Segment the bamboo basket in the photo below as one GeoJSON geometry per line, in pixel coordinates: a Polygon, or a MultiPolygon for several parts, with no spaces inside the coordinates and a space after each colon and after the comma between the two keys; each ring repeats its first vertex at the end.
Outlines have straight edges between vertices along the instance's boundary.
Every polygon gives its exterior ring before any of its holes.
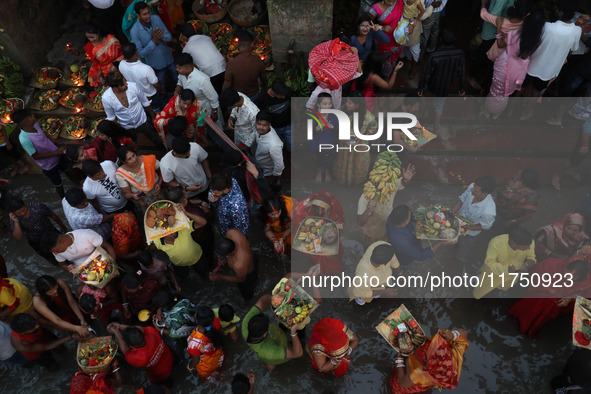
{"type": "Polygon", "coordinates": [[[261,3],[263,6],[262,12],[255,16],[245,17],[243,16],[244,14],[249,15],[249,10],[252,4],[252,0],[234,0],[228,7],[228,12],[231,19],[234,23],[240,26],[245,27],[249,27],[253,26],[260,25],[264,19],[267,12],[266,2],[262,1],[261,3]],[[239,13],[240,11],[246,11],[241,15],[239,13]],[[244,10],[239,9],[243,8],[244,10]]]}
{"type": "Polygon", "coordinates": [[[203,14],[199,13],[201,6],[199,0],[195,0],[192,6],[192,9],[195,14],[197,18],[207,23],[214,23],[219,21],[225,17],[228,12],[228,2],[226,1],[223,2],[223,8],[219,11],[213,14],[203,14]]]}
{"type": "Polygon", "coordinates": [[[108,370],[112,361],[113,360],[118,349],[118,345],[116,341],[110,336],[106,336],[104,337],[90,338],[90,339],[78,342],[77,350],[76,355],[76,360],[79,367],[83,372],[90,373],[99,373],[104,372],[108,370]],[[108,362],[101,365],[95,366],[84,366],[80,364],[81,351],[91,347],[96,347],[103,344],[110,344],[116,350],[110,354],[114,355],[108,362]]]}
{"type": "Polygon", "coordinates": [[[56,92],[57,97],[55,100],[51,99],[53,106],[49,109],[43,109],[39,100],[39,97],[43,94],[47,92],[52,89],[48,89],[50,90],[41,90],[35,94],[31,104],[30,103],[30,108],[34,110],[40,111],[47,112],[54,110],[59,106],[59,100],[61,97],[61,91],[57,90],[57,94],[56,92]]]}
{"type": "Polygon", "coordinates": [[[32,78],[29,83],[29,87],[30,86],[41,89],[52,89],[57,87],[58,83],[63,77],[63,72],[57,68],[49,66],[40,67],[40,68],[36,70],[32,78]],[[51,82],[46,84],[42,84],[37,81],[39,72],[43,69],[52,69],[58,71],[58,77],[51,82]]]}

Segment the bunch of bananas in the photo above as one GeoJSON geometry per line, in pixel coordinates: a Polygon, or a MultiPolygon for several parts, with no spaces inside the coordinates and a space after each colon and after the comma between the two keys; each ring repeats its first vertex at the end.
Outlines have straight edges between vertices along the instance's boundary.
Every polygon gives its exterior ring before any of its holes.
{"type": "Polygon", "coordinates": [[[378,204],[383,204],[388,201],[391,196],[396,190],[396,183],[398,178],[401,174],[401,162],[395,152],[381,152],[378,156],[377,160],[369,175],[369,181],[364,184],[364,195],[369,200],[377,200],[378,204]]]}
{"type": "Polygon", "coordinates": [[[0,96],[11,98],[12,97],[21,97],[24,92],[24,80],[20,70],[20,67],[9,58],[3,56],[0,60],[0,96]]]}

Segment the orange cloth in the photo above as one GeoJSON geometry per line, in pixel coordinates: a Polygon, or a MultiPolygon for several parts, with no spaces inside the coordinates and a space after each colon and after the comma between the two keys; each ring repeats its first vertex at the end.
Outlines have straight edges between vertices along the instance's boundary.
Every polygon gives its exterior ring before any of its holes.
{"type": "Polygon", "coordinates": [[[136,189],[141,191],[145,193],[150,192],[153,188],[155,183],[156,177],[156,157],[153,155],[143,155],[143,167],[144,175],[143,179],[140,177],[134,177],[120,167],[116,172],[126,178],[129,183],[133,185],[136,189]],[[139,182],[138,179],[142,179],[139,182]]]}
{"type": "MultiPolygon", "coordinates": [[[[200,377],[207,380],[215,371],[221,367],[224,360],[224,354],[221,347],[217,348],[207,336],[196,329],[195,328],[187,340],[188,344],[187,352],[191,355],[199,357],[200,360],[196,367],[196,369],[200,377]]],[[[216,320],[219,326],[219,319],[216,320]]]]}
{"type": "Polygon", "coordinates": [[[104,43],[98,45],[94,45],[89,42],[85,45],[85,49],[89,58],[92,62],[92,65],[88,73],[88,80],[91,86],[97,86],[102,85],[102,78],[106,77],[106,76],[113,66],[113,62],[123,60],[122,47],[118,39],[112,35],[108,35],[104,43]]]}
{"type": "Polygon", "coordinates": [[[139,229],[137,220],[133,214],[129,212],[123,212],[125,213],[115,215],[112,226],[112,238],[113,244],[117,257],[137,251],[141,248],[142,240],[142,235],[139,229]]]}

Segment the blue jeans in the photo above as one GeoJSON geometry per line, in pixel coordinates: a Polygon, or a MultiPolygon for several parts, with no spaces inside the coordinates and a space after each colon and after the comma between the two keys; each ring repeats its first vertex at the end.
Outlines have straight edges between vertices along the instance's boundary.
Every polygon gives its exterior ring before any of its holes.
{"type": "Polygon", "coordinates": [[[291,125],[286,126],[278,128],[274,128],[277,134],[284,143],[284,145],[285,149],[289,152],[291,152],[292,147],[291,126],[291,125]]]}
{"type": "Polygon", "coordinates": [[[160,84],[164,92],[167,92],[166,87],[166,75],[168,74],[169,78],[173,81],[174,86],[178,80],[178,74],[174,62],[162,69],[154,70],[160,84]]]}
{"type": "Polygon", "coordinates": [[[13,365],[24,367],[28,366],[30,362],[29,361],[22,353],[17,351],[9,358],[3,361],[6,363],[13,365]]]}

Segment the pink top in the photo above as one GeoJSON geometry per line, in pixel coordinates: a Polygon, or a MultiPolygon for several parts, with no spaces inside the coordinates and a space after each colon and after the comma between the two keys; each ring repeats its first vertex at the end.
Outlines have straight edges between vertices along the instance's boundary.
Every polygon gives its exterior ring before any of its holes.
{"type": "MultiPolygon", "coordinates": [[[[503,22],[501,26],[501,31],[506,34],[512,30],[520,29],[524,21],[522,21],[515,23],[511,22],[508,18],[503,18],[503,22]]],[[[504,52],[505,48],[499,48],[495,39],[495,41],[491,49],[487,53],[487,57],[492,61],[493,61],[504,52]]],[[[496,22],[497,16],[489,13],[486,8],[482,8],[480,14],[481,18],[486,21],[496,26],[496,22]]]]}

